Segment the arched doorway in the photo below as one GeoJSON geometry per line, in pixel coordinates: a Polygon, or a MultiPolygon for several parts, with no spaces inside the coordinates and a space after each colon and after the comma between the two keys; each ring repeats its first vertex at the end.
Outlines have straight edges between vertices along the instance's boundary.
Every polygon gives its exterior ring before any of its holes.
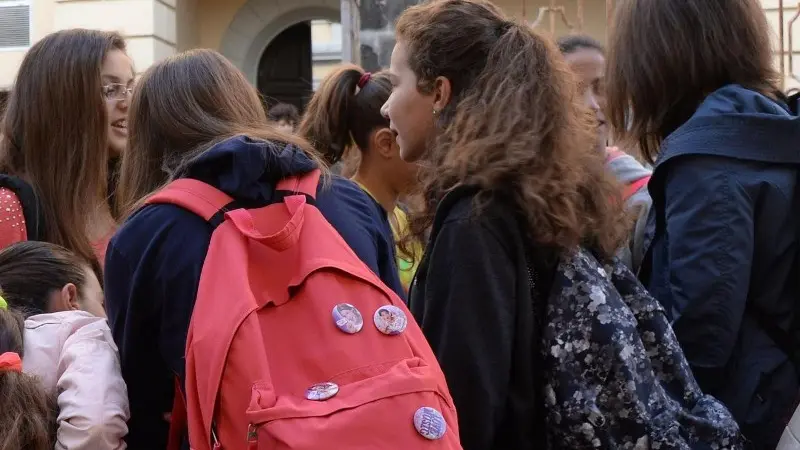
{"type": "Polygon", "coordinates": [[[257,71],[257,86],[269,107],[279,103],[290,103],[303,110],[312,93],[312,56],[311,27],[308,22],[302,22],[291,26],[283,31],[270,42],[260,58],[257,71]]]}
{"type": "Polygon", "coordinates": [[[258,69],[266,48],[281,33],[295,24],[306,22],[316,19],[321,19],[336,23],[341,19],[338,0],[290,0],[277,2],[273,0],[248,0],[237,13],[226,31],[220,44],[220,52],[224,55],[236,66],[242,70],[247,77],[254,85],[258,85],[258,69]]]}

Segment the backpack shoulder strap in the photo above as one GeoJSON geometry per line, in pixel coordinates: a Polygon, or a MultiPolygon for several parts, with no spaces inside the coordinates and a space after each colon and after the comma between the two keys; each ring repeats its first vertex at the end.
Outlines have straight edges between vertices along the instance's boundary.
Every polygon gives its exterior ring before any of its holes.
{"type": "Polygon", "coordinates": [[[279,181],[276,187],[276,191],[290,192],[299,194],[303,194],[312,199],[315,199],[321,175],[321,171],[319,169],[315,169],[299,176],[289,177],[279,181]]]}
{"type": "MultiPolygon", "coordinates": [[[[149,197],[145,203],[146,205],[159,204],[172,204],[183,208],[203,218],[215,227],[220,225],[224,219],[224,213],[241,208],[248,208],[246,204],[237,202],[227,194],[208,184],[194,179],[184,178],[172,182],[163,189],[149,197]]],[[[276,189],[278,194],[273,201],[280,201],[286,196],[293,194],[304,195],[311,199],[310,204],[315,199],[321,173],[318,168],[300,176],[286,178],[278,182],[276,189]]]]}
{"type": "Polygon", "coordinates": [[[145,204],[173,204],[194,213],[210,223],[215,227],[222,223],[226,212],[237,208],[232,197],[206,183],[192,179],[180,179],[172,182],[166,187],[149,198],[145,204]]]}
{"type": "Polygon", "coordinates": [[[44,239],[44,233],[45,225],[44,213],[41,202],[33,187],[22,179],[11,175],[4,174],[0,174],[0,187],[4,187],[14,192],[18,199],[21,205],[26,224],[27,239],[33,241],[44,239]]]}

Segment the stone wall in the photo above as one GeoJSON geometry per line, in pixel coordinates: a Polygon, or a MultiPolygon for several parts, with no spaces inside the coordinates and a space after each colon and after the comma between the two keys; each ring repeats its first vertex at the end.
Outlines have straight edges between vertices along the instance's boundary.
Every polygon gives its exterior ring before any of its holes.
{"type": "Polygon", "coordinates": [[[421,0],[361,0],[360,11],[360,49],[362,65],[366,70],[374,72],[389,67],[391,54],[394,44],[394,23],[399,16],[407,7],[419,3],[421,0]]]}

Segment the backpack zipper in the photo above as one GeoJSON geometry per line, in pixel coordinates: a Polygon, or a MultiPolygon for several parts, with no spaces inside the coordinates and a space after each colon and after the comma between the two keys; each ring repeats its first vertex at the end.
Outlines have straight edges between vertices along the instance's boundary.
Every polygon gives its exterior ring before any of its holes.
{"type": "Polygon", "coordinates": [[[248,428],[247,438],[248,446],[248,450],[257,450],[258,446],[258,427],[251,423],[248,428]]]}

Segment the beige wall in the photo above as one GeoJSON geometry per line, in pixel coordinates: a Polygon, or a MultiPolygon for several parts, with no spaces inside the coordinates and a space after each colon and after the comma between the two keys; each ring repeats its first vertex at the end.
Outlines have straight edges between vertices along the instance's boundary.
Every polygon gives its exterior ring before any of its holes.
{"type": "Polygon", "coordinates": [[[154,63],[175,53],[177,40],[176,17],[176,0],[56,0],[53,29],[58,30],[79,27],[116,31],[126,37],[128,51],[138,71],[142,71],[154,63]]]}
{"type": "Polygon", "coordinates": [[[197,10],[195,22],[197,28],[202,31],[197,42],[197,47],[206,48],[219,49],[224,35],[239,9],[246,3],[245,0],[197,0],[197,10]]]}
{"type": "MultiPolygon", "coordinates": [[[[584,16],[583,32],[592,36],[602,42],[606,42],[606,15],[605,0],[583,0],[584,16]]],[[[539,13],[539,9],[550,5],[550,0],[494,0],[497,5],[501,7],[509,14],[517,18],[523,18],[523,11],[526,21],[532,22],[536,20],[539,13]]],[[[573,26],[578,27],[577,0],[556,0],[556,6],[564,6],[567,18],[573,26]]],[[[569,29],[563,22],[561,15],[555,13],[555,33],[557,37],[568,33],[569,29]]],[[[550,32],[550,14],[546,13],[537,28],[546,31],[550,32]]]]}
{"type": "MultiPolygon", "coordinates": [[[[55,0],[33,0],[31,6],[31,41],[35,42],[51,32],[53,28],[54,15],[55,11],[55,0]]],[[[9,88],[13,83],[17,69],[21,63],[26,51],[0,51],[0,88],[9,88]]]]}
{"type": "MultiPolygon", "coordinates": [[[[175,53],[177,40],[176,15],[176,0],[31,0],[31,18],[32,43],[52,32],[77,27],[97,29],[120,32],[126,39],[129,52],[138,71],[142,71],[155,62],[175,53]]],[[[0,88],[10,87],[24,55],[21,51],[0,51],[0,88]]]]}

